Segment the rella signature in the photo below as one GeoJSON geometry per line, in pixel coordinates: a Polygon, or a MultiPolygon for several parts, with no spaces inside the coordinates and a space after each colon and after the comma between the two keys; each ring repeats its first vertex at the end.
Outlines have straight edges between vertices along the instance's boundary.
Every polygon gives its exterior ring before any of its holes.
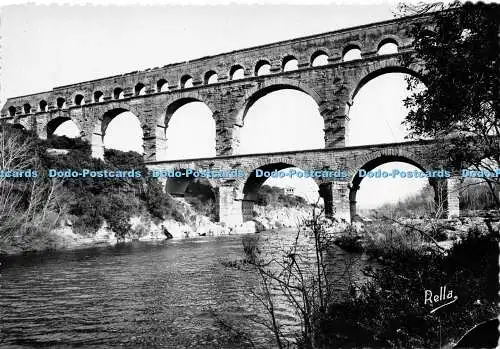
{"type": "Polygon", "coordinates": [[[445,286],[440,286],[438,294],[433,294],[432,290],[424,290],[424,305],[428,304],[434,308],[430,311],[431,314],[443,307],[450,304],[454,303],[459,297],[453,294],[453,290],[447,290],[445,286]]]}

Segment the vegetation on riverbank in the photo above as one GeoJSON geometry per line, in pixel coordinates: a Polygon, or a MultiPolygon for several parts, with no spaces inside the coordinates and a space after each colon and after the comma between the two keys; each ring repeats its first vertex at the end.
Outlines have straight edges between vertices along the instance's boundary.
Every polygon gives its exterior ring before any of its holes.
{"type": "Polygon", "coordinates": [[[21,246],[20,249],[29,248],[31,240],[38,239],[63,223],[70,224],[74,232],[84,236],[93,234],[106,222],[118,239],[124,239],[131,230],[130,217],[143,215],[158,221],[166,219],[181,221],[185,220],[183,207],[163,192],[160,183],[155,179],[146,177],[147,172],[141,156],[137,153],[109,150],[104,153],[105,161],[91,157],[90,145],[85,141],[54,136],[46,140],[42,140],[30,132],[19,130],[3,125],[0,134],[0,140],[2,147],[0,154],[5,169],[13,171],[36,171],[39,175],[26,178],[1,178],[0,206],[0,251],[13,243],[21,246]],[[120,170],[141,172],[142,176],[138,177],[102,178],[50,178],[46,175],[49,169],[71,170],[80,172],[84,169],[116,171],[120,170]],[[50,155],[50,149],[66,149],[55,156],[50,155]]]}
{"type": "MultiPolygon", "coordinates": [[[[370,240],[346,249],[360,258],[361,250],[373,260],[363,268],[364,280],[351,277],[356,271],[354,265],[348,266],[344,274],[345,280],[340,282],[329,272],[331,253],[335,253],[335,242],[330,231],[331,223],[316,215],[299,229],[291,246],[285,247],[279,256],[266,254],[258,235],[242,237],[244,259],[223,265],[258,273],[262,282],[260,290],[255,290],[255,295],[268,312],[266,327],[273,333],[278,347],[285,348],[291,345],[301,348],[370,347],[399,348],[427,348],[454,343],[469,330],[479,323],[496,317],[498,312],[498,271],[499,237],[497,224],[472,227],[465,233],[447,250],[436,244],[437,235],[432,235],[431,230],[421,231],[415,227],[382,223],[372,226],[367,234],[370,240]],[[446,302],[441,300],[431,304],[425,301],[426,291],[438,296],[442,287],[458,298],[454,303],[433,313],[433,309],[446,302]],[[278,313],[284,307],[294,309],[300,332],[278,313]],[[303,243],[313,245],[312,253],[303,249],[303,243]],[[338,289],[339,285],[346,285],[344,290],[338,289]]],[[[348,232],[342,232],[343,236],[356,236],[353,227],[348,227],[348,232]]]]}
{"type": "MultiPolygon", "coordinates": [[[[435,217],[435,212],[434,189],[428,184],[417,194],[408,197],[395,203],[387,203],[373,210],[365,210],[364,214],[375,218],[382,217],[387,217],[396,218],[400,217],[417,218],[431,218],[435,217]]],[[[494,209],[497,203],[492,192],[484,180],[477,178],[465,178],[460,186],[460,209],[462,212],[494,209]]]]}
{"type": "Polygon", "coordinates": [[[447,251],[443,251],[436,246],[428,243],[429,239],[418,231],[401,228],[397,233],[387,234],[394,227],[389,227],[382,238],[368,242],[365,252],[378,259],[379,268],[364,271],[370,278],[369,282],[363,285],[355,285],[351,293],[352,297],[342,303],[336,304],[318,319],[320,327],[318,341],[334,347],[343,345],[368,346],[383,343],[388,347],[435,347],[442,343],[455,342],[471,328],[481,322],[495,317],[498,313],[498,231],[473,228],[447,251]],[[440,287],[445,287],[459,297],[455,303],[433,314],[429,312],[438,305],[432,306],[424,302],[425,290],[430,290],[434,294],[439,294],[440,287]]]}
{"type": "Polygon", "coordinates": [[[284,189],[282,188],[271,186],[266,185],[262,185],[259,189],[257,196],[256,202],[258,206],[273,207],[284,207],[289,208],[298,207],[302,208],[307,207],[307,208],[311,207],[303,197],[292,194],[286,194],[284,189]]]}

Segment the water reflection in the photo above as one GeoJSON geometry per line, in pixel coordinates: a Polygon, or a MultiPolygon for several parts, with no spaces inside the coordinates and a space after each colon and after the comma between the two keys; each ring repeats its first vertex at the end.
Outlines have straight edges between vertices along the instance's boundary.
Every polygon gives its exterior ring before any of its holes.
{"type": "MultiPolygon", "coordinates": [[[[0,296],[1,322],[0,341],[4,346],[30,348],[48,347],[57,348],[79,347],[124,348],[231,348],[272,347],[273,336],[262,326],[256,323],[257,317],[265,318],[266,313],[252,294],[258,284],[258,275],[221,265],[221,259],[242,259],[241,235],[219,238],[171,241],[159,243],[137,243],[108,248],[100,248],[61,253],[50,253],[3,260],[0,282],[0,296]]],[[[263,249],[278,251],[283,236],[291,236],[283,233],[261,234],[263,249]]],[[[344,272],[345,253],[337,250],[333,262],[339,265],[339,276],[344,272]]],[[[283,307],[280,316],[291,321],[290,309],[283,307]]]]}

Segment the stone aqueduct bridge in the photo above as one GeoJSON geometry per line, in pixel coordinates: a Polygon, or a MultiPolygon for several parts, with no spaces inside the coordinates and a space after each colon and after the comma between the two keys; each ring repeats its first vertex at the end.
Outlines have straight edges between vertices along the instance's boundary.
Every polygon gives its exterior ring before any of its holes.
{"type": "MultiPolygon", "coordinates": [[[[246,175],[240,178],[210,179],[210,184],[214,188],[219,220],[233,225],[252,219],[253,207],[258,190],[267,178],[256,176],[256,168],[266,171],[281,170],[292,167],[317,170],[343,170],[349,174],[346,179],[318,178],[314,179],[319,188],[319,194],[324,200],[326,215],[333,215],[350,221],[356,214],[356,196],[362,180],[358,173],[361,169],[370,171],[382,164],[397,161],[411,164],[423,171],[448,168],[446,160],[427,155],[434,152],[436,143],[431,141],[420,141],[363,146],[296,151],[274,153],[227,156],[171,161],[150,162],[148,166],[151,170],[189,169],[198,170],[226,170],[241,169],[246,175]]],[[[429,179],[434,189],[436,206],[449,217],[459,216],[459,189],[460,180],[456,175],[446,179],[429,179]]],[[[183,193],[189,184],[189,180],[174,180],[162,178],[169,191],[183,193]],[[167,181],[171,184],[170,188],[167,181]]]]}
{"type": "MultiPolygon", "coordinates": [[[[61,123],[71,119],[79,128],[82,137],[91,142],[94,156],[101,157],[104,150],[103,139],[110,121],[124,111],[130,111],[139,119],[143,134],[144,157],[151,167],[170,167],[172,162],[161,162],[169,145],[165,135],[170,119],[177,109],[190,102],[201,101],[210,108],[216,125],[216,158],[175,162],[180,166],[229,168],[240,161],[249,174],[259,166],[282,168],[292,165],[306,169],[328,167],[332,168],[344,167],[350,170],[378,162],[375,157],[379,155],[383,159],[402,159],[426,169],[430,164],[418,162],[423,145],[411,144],[357,148],[344,148],[348,123],[348,112],[354,96],[365,83],[379,75],[392,72],[403,72],[418,76],[424,65],[417,63],[403,65],[403,55],[412,55],[412,40],[409,29],[418,22],[431,26],[429,16],[416,16],[382,22],[255,47],[146,70],[58,87],[46,92],[9,98],[1,110],[1,121],[36,131],[41,138],[49,137],[61,123]],[[282,89],[294,89],[304,92],[314,99],[324,120],[325,149],[301,152],[237,156],[240,130],[244,126],[246,112],[258,99],[269,93],[282,89]],[[378,50],[387,42],[397,45],[397,53],[382,55],[378,50]],[[357,50],[361,54],[357,59],[347,61],[349,54],[357,50]],[[317,57],[328,57],[319,67],[315,62],[317,57]],[[262,74],[263,66],[269,69],[262,74]]],[[[220,220],[232,224],[240,223],[248,213],[249,204],[256,189],[255,183],[249,183],[245,190],[244,182],[215,183],[217,193],[220,220]]],[[[356,179],[352,178],[349,185],[343,182],[321,183],[321,191],[328,204],[336,203],[338,215],[348,218],[354,210],[356,179]]],[[[449,203],[449,214],[457,214],[453,203],[449,203]]]]}

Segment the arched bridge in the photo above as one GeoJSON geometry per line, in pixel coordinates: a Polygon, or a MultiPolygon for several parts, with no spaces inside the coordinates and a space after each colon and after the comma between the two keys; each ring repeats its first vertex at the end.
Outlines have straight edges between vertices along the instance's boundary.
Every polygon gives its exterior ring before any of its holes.
{"type": "MultiPolygon", "coordinates": [[[[448,166],[445,157],[429,157],[428,154],[435,151],[435,141],[420,141],[415,142],[392,143],[367,146],[362,146],[260,154],[254,154],[170,161],[149,162],[148,169],[159,174],[162,170],[165,176],[160,178],[164,183],[180,181],[186,183],[185,172],[181,171],[182,179],[170,178],[172,170],[193,170],[202,173],[204,169],[216,174],[233,171],[235,177],[213,178],[208,180],[215,192],[219,220],[230,225],[235,225],[252,219],[252,210],[258,190],[267,178],[256,170],[271,171],[295,167],[308,171],[328,171],[336,173],[342,173],[342,177],[319,177],[314,179],[319,188],[320,196],[324,199],[325,213],[349,221],[356,216],[356,196],[362,179],[359,175],[359,170],[372,171],[376,166],[395,161],[412,164],[423,172],[447,169],[450,173],[450,178],[429,178],[430,184],[434,187],[436,207],[442,209],[442,214],[450,217],[459,216],[459,186],[460,180],[448,166]],[[241,170],[241,176],[235,175],[237,170],[241,170]]],[[[184,192],[187,187],[180,185],[180,190],[184,192]]]]}
{"type": "MultiPolygon", "coordinates": [[[[41,138],[50,137],[61,122],[71,120],[78,126],[81,136],[92,144],[93,156],[101,157],[104,150],[103,139],[110,121],[122,112],[129,111],[139,119],[143,135],[144,157],[150,168],[185,167],[200,168],[233,168],[239,161],[249,174],[259,167],[280,168],[295,166],[303,168],[344,168],[353,173],[355,169],[380,163],[388,159],[402,159],[425,169],[436,166],[419,160],[428,145],[415,143],[345,148],[346,130],[348,126],[348,111],[354,97],[361,87],[376,76],[392,72],[403,72],[417,76],[426,67],[417,61],[410,64],[404,57],[413,55],[412,39],[409,28],[418,23],[431,26],[430,17],[425,15],[391,20],[249,48],[151,69],[58,87],[46,92],[9,98],[1,110],[1,121],[36,131],[41,138]],[[262,96],[281,89],[298,89],[314,98],[324,122],[324,149],[307,151],[252,155],[237,155],[241,130],[248,110],[262,96]],[[210,108],[216,127],[216,158],[164,162],[168,142],[166,132],[171,117],[181,106],[193,101],[201,101],[210,108]],[[382,49],[391,44],[394,50],[388,53],[382,49]]],[[[249,178],[237,181],[216,183],[219,219],[232,225],[243,221],[251,208],[252,196],[260,184],[258,180],[249,178]]],[[[349,218],[354,214],[357,180],[354,176],[348,180],[319,183],[328,211],[335,204],[339,216],[349,218]]],[[[449,202],[448,211],[451,216],[459,209],[449,202]]]]}

